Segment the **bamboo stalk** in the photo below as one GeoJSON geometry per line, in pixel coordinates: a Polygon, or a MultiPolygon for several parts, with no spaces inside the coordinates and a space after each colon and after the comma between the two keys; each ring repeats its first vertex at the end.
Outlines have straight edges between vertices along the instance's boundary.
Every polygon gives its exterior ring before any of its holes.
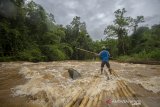
{"type": "Polygon", "coordinates": [[[111,73],[115,75],[113,76],[117,76],[117,75],[114,70],[110,71],[113,72],[111,73]]]}
{"type": "Polygon", "coordinates": [[[83,98],[82,102],[79,107],[86,107],[87,101],[88,103],[89,97],[88,96],[84,96],[84,100],[83,98]]]}
{"type": "Polygon", "coordinates": [[[119,76],[114,70],[114,74],[116,77],[120,77],[119,76]]]}
{"type": "Polygon", "coordinates": [[[76,101],[81,93],[82,92],[80,92],[76,94],[73,98],[65,107],[71,107],[76,101]]]}
{"type": "Polygon", "coordinates": [[[100,94],[99,99],[97,105],[97,107],[101,107],[102,100],[103,96],[103,90],[100,94]]]}
{"type": "Polygon", "coordinates": [[[84,49],[78,48],[76,48],[76,49],[86,52],[96,55],[99,55],[97,53],[89,51],[84,49]]]}
{"type": "Polygon", "coordinates": [[[124,87],[125,91],[127,92],[130,97],[134,96],[132,94],[128,89],[128,85],[126,84],[122,81],[120,82],[124,87]]]}
{"type": "Polygon", "coordinates": [[[120,83],[119,85],[119,80],[117,83],[120,90],[119,91],[119,92],[122,98],[123,97],[125,96],[122,92],[123,85],[122,87],[120,83]]]}
{"type": "MultiPolygon", "coordinates": [[[[127,99],[128,100],[127,96],[128,96],[124,90],[122,85],[120,84],[118,83],[120,82],[117,82],[118,86],[119,86],[118,91],[120,95],[120,97],[124,98],[126,98],[121,100],[126,100],[127,99]]],[[[122,104],[122,107],[128,107],[128,104],[124,103],[126,104],[122,104]]]]}
{"type": "Polygon", "coordinates": [[[122,84],[121,83],[119,80],[118,83],[119,87],[121,87],[121,89],[127,99],[128,99],[129,95],[130,96],[125,89],[126,87],[122,84]]]}
{"type": "Polygon", "coordinates": [[[80,103],[82,102],[83,98],[86,93],[87,92],[83,92],[83,94],[81,94],[75,103],[72,107],[79,107],[80,103]]]}
{"type": "Polygon", "coordinates": [[[133,97],[136,96],[135,92],[132,90],[134,89],[132,89],[128,86],[126,82],[122,81],[123,84],[125,84],[128,90],[132,95],[133,97]]]}
{"type": "MultiPolygon", "coordinates": [[[[136,99],[134,100],[139,100],[139,99],[136,95],[132,88],[127,85],[128,90],[132,93],[132,96],[136,99]]],[[[149,107],[142,99],[141,101],[142,104],[141,107],[149,107]]],[[[125,81],[121,81],[125,84],[126,86],[126,82],[125,81]]]]}
{"type": "MultiPolygon", "coordinates": [[[[118,91],[118,89],[116,89],[114,93],[115,99],[118,100],[119,100],[119,96],[120,98],[118,91]]],[[[118,104],[116,104],[116,107],[120,107],[120,105],[118,104]]]]}
{"type": "Polygon", "coordinates": [[[87,107],[92,107],[93,98],[90,98],[86,106],[87,107]]]}
{"type": "Polygon", "coordinates": [[[103,98],[104,99],[108,98],[107,97],[107,91],[104,91],[103,95],[104,93],[103,98]]]}
{"type": "MultiPolygon", "coordinates": [[[[133,96],[133,99],[138,100],[140,99],[136,96],[136,95],[132,88],[127,85],[125,81],[123,81],[121,82],[127,86],[125,87],[129,90],[127,91],[131,93],[131,96],[133,96]]],[[[144,107],[148,107],[148,106],[145,102],[141,100],[141,104],[143,105],[138,105],[135,107],[142,107],[140,106],[144,107]]]]}
{"type": "Polygon", "coordinates": [[[120,97],[118,98],[123,97],[120,87],[118,87],[117,90],[117,92],[119,96],[120,97]]]}
{"type": "Polygon", "coordinates": [[[81,104],[82,98],[78,98],[74,105],[71,107],[79,107],[80,102],[81,104]]]}
{"type": "MultiPolygon", "coordinates": [[[[111,94],[111,99],[112,101],[116,99],[114,92],[115,92],[114,90],[111,94]]],[[[110,106],[111,107],[115,107],[115,104],[112,102],[110,106]]]]}
{"type": "Polygon", "coordinates": [[[95,100],[94,98],[93,105],[91,106],[96,107],[97,103],[99,99],[99,95],[100,94],[96,95],[95,100]]]}
{"type": "MultiPolygon", "coordinates": [[[[124,93],[125,97],[127,100],[128,101],[132,100],[129,98],[131,96],[126,92],[125,87],[124,85],[122,88],[122,92],[124,93]]],[[[126,103],[130,106],[132,106],[132,104],[130,102],[126,103]]],[[[120,85],[120,82],[119,83],[120,85]]]]}
{"type": "MultiPolygon", "coordinates": [[[[107,91],[106,95],[107,94],[107,97],[108,97],[106,100],[113,100],[111,99],[111,92],[110,91],[107,91]],[[109,99],[108,99],[109,98],[109,99]]],[[[107,104],[108,107],[111,107],[111,105],[110,104],[107,104]]]]}
{"type": "Polygon", "coordinates": [[[106,107],[106,100],[107,99],[106,95],[107,97],[106,92],[104,89],[103,94],[102,103],[102,107],[106,107]]]}

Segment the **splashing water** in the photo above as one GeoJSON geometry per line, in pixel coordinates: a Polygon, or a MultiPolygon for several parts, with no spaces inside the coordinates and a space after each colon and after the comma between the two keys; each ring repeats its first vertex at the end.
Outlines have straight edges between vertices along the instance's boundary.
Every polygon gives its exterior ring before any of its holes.
{"type": "Polygon", "coordinates": [[[140,84],[141,85],[147,90],[151,91],[155,93],[158,93],[160,90],[160,82],[157,81],[160,81],[160,77],[154,76],[152,77],[143,79],[139,79],[135,78],[131,79],[121,78],[121,79],[126,81],[130,83],[140,84]]]}
{"type": "Polygon", "coordinates": [[[86,91],[86,95],[90,97],[96,96],[98,94],[103,90],[112,90],[116,89],[116,79],[107,80],[106,76],[98,74],[99,70],[97,66],[93,66],[95,65],[93,63],[89,63],[89,68],[85,67],[87,63],[83,62],[79,63],[75,62],[63,62],[59,63],[51,63],[46,65],[41,63],[42,64],[37,65],[27,66],[30,64],[24,63],[19,72],[21,74],[27,79],[27,82],[23,85],[19,85],[13,88],[12,90],[14,95],[17,96],[24,96],[28,98],[29,100],[40,103],[45,106],[51,105],[52,106],[62,106],[69,102],[73,96],[81,90],[82,90],[86,91]],[[69,76],[67,70],[69,68],[73,68],[77,70],[81,73],[82,77],[76,80],[72,80],[69,76]]]}
{"type": "MultiPolygon", "coordinates": [[[[111,91],[115,90],[117,88],[117,84],[116,84],[118,80],[124,80],[131,83],[140,84],[144,87],[144,89],[153,91],[154,93],[158,93],[160,90],[160,85],[158,81],[160,80],[160,76],[156,75],[158,68],[159,70],[159,66],[149,66],[137,64],[131,64],[119,63],[111,62],[111,67],[120,75],[119,79],[113,76],[112,75],[110,80],[104,75],[100,75],[100,62],[85,62],[72,61],[68,61],[64,62],[47,62],[33,63],[25,62],[21,64],[17,64],[9,63],[8,65],[10,69],[12,69],[11,65],[14,66],[20,67],[19,72],[19,74],[23,75],[25,79],[27,79],[26,83],[22,85],[19,85],[11,89],[14,96],[24,96],[28,100],[31,102],[37,103],[43,106],[44,107],[60,107],[66,105],[72,98],[74,96],[78,93],[82,91],[86,92],[87,97],[93,97],[100,93],[102,90],[111,91]],[[69,76],[67,69],[70,69],[68,68],[72,68],[77,70],[82,76],[81,78],[74,80],[72,80],[69,76]],[[149,71],[152,70],[152,72],[149,71]],[[150,69],[153,68],[155,69],[150,69]]],[[[7,65],[3,64],[2,63],[1,67],[5,67],[7,65]]]]}

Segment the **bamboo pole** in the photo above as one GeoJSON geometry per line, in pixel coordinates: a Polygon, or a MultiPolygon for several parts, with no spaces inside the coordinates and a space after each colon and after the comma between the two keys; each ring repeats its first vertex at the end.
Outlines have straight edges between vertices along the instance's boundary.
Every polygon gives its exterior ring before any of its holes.
{"type": "Polygon", "coordinates": [[[119,87],[121,87],[122,91],[127,99],[128,99],[129,95],[130,97],[129,93],[127,93],[126,89],[125,91],[125,86],[122,84],[121,83],[119,80],[118,83],[119,87]]]}
{"type": "Polygon", "coordinates": [[[87,101],[88,103],[89,97],[88,96],[84,96],[84,100],[83,98],[82,102],[79,107],[86,107],[87,101]]]}
{"type": "Polygon", "coordinates": [[[107,96],[106,98],[107,94],[106,96],[106,90],[104,90],[103,93],[102,103],[102,107],[106,107],[106,102],[107,96]]]}
{"type": "MultiPolygon", "coordinates": [[[[139,99],[136,95],[132,88],[127,85],[128,90],[132,93],[132,97],[133,96],[135,100],[139,100],[139,99]]],[[[142,103],[141,107],[149,107],[142,99],[141,101],[141,105],[142,103]]],[[[126,82],[125,81],[121,81],[125,84],[126,86],[126,82]]]]}
{"type": "MultiPolygon", "coordinates": [[[[127,91],[131,93],[131,96],[133,96],[133,99],[138,100],[140,99],[136,96],[136,95],[132,88],[127,85],[125,81],[123,81],[121,82],[127,86],[125,87],[129,90],[127,91]]],[[[141,100],[141,105],[137,105],[136,107],[148,107],[148,106],[145,102],[141,100]]]]}
{"type": "Polygon", "coordinates": [[[119,83],[121,84],[125,87],[123,87],[125,91],[128,95],[130,97],[132,97],[132,93],[128,91],[130,90],[127,89],[128,86],[126,85],[122,82],[119,83]]]}
{"type": "Polygon", "coordinates": [[[95,99],[94,97],[93,105],[91,106],[96,107],[98,106],[96,106],[99,99],[99,95],[100,94],[96,95],[95,99]]]}
{"type": "MultiPolygon", "coordinates": [[[[117,82],[118,86],[118,90],[119,94],[121,99],[122,97],[122,100],[126,100],[127,99],[128,101],[127,96],[128,96],[124,91],[123,86],[120,86],[122,85],[118,83],[120,82],[117,82]],[[126,99],[123,99],[124,98],[126,99]]],[[[122,103],[122,107],[128,107],[128,104],[124,103],[123,105],[122,103]]]]}
{"type": "MultiPolygon", "coordinates": [[[[112,101],[116,99],[114,92],[116,91],[112,91],[111,96],[112,101]]],[[[111,107],[115,107],[115,104],[112,102],[110,106],[111,107]]]]}
{"type": "Polygon", "coordinates": [[[131,93],[131,94],[134,98],[136,95],[134,91],[128,86],[126,82],[122,81],[123,85],[124,83],[125,85],[130,93],[131,93]]]}
{"type": "Polygon", "coordinates": [[[93,98],[89,98],[89,100],[86,106],[87,107],[92,107],[93,98]]]}
{"type": "Polygon", "coordinates": [[[85,94],[87,93],[85,92],[84,92],[81,94],[80,95],[75,103],[72,107],[79,107],[81,102],[82,102],[83,99],[85,94]]]}
{"type": "Polygon", "coordinates": [[[117,92],[119,96],[119,98],[123,97],[122,94],[120,87],[118,87],[117,90],[117,92]]]}
{"type": "Polygon", "coordinates": [[[103,90],[100,94],[99,99],[97,105],[97,107],[101,107],[103,95],[103,90]]]}
{"type": "Polygon", "coordinates": [[[99,55],[97,53],[89,51],[84,49],[78,48],[76,46],[76,49],[86,52],[96,55],[99,55]]]}
{"type": "Polygon", "coordinates": [[[113,70],[111,71],[115,74],[113,75],[119,77],[117,73],[113,70]]]}
{"type": "Polygon", "coordinates": [[[65,107],[71,107],[76,101],[81,93],[81,91],[77,93],[73,98],[65,107]]]}
{"type": "Polygon", "coordinates": [[[123,81],[119,81],[121,82],[119,83],[123,85],[126,92],[127,92],[130,97],[132,97],[133,96],[131,92],[129,91],[128,87],[127,83],[126,85],[123,81]]]}
{"type": "Polygon", "coordinates": [[[82,100],[82,98],[78,98],[74,105],[71,107],[79,107],[80,104],[82,100]]]}
{"type": "MultiPolygon", "coordinates": [[[[106,96],[107,94],[107,99],[106,100],[112,100],[111,97],[111,92],[109,91],[107,91],[106,96]],[[108,99],[108,98],[109,98],[110,99],[108,99]]],[[[107,104],[108,107],[111,107],[111,104],[107,104]]]]}
{"type": "Polygon", "coordinates": [[[119,96],[117,88],[114,92],[115,99],[118,100],[119,100],[119,96]]]}
{"type": "MultiPolygon", "coordinates": [[[[124,97],[128,100],[126,101],[130,101],[130,98],[128,97],[130,97],[128,93],[126,91],[124,86],[119,82],[119,85],[121,85],[121,90],[124,95],[124,97]]],[[[128,102],[126,103],[130,106],[132,106],[132,104],[128,102]]]]}

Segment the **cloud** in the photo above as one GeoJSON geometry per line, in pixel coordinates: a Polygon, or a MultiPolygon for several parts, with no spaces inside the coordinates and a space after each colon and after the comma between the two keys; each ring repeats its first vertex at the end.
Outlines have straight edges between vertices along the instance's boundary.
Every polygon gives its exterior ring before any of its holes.
{"type": "Polygon", "coordinates": [[[65,25],[70,24],[70,23],[75,15],[76,17],[76,15],[81,17],[81,21],[85,21],[87,25],[87,29],[92,38],[95,40],[104,38],[103,32],[106,26],[113,23],[114,17],[114,11],[118,9],[125,8],[126,8],[127,12],[126,16],[131,16],[134,18],[139,15],[143,15],[144,16],[146,21],[144,24],[152,25],[158,23],[160,23],[160,11],[159,13],[160,7],[160,0],[33,0],[37,3],[40,4],[49,12],[54,14],[56,22],[59,24],[61,24],[65,25]]]}

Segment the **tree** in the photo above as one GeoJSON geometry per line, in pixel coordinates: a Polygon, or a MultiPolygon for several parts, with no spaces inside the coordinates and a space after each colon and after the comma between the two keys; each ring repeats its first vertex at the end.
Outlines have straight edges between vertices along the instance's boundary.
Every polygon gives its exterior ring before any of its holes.
{"type": "Polygon", "coordinates": [[[138,26],[138,23],[143,22],[143,16],[137,16],[137,19],[134,19],[130,17],[125,17],[124,15],[127,11],[126,12],[125,8],[121,9],[119,9],[114,12],[115,14],[115,20],[113,22],[115,23],[112,25],[107,26],[107,28],[105,28],[104,33],[105,34],[106,34],[110,37],[118,37],[118,52],[119,56],[121,54],[125,55],[123,54],[126,54],[128,46],[127,43],[128,39],[127,35],[128,37],[128,32],[130,28],[130,27],[134,26],[135,29],[135,31],[138,26]]]}
{"type": "Polygon", "coordinates": [[[137,16],[137,18],[136,19],[132,19],[132,25],[134,28],[133,32],[136,32],[137,28],[138,28],[138,24],[144,22],[144,17],[142,16],[137,16]]]}
{"type": "Polygon", "coordinates": [[[76,16],[75,16],[72,21],[71,24],[66,26],[65,29],[65,35],[66,33],[64,40],[62,40],[69,44],[72,48],[73,49],[73,53],[71,59],[86,59],[87,57],[89,58],[86,53],[80,51],[75,48],[76,47],[85,49],[90,50],[92,50],[93,47],[92,44],[93,43],[91,38],[90,37],[90,36],[87,31],[86,27],[86,23],[85,22],[81,22],[80,17],[76,16]]]}

